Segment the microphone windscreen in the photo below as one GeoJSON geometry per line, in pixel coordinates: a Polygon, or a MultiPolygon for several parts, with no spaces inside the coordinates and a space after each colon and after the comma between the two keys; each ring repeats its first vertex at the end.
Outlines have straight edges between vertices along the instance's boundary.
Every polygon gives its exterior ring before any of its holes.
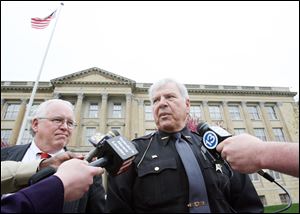
{"type": "Polygon", "coordinates": [[[115,137],[115,136],[119,136],[121,134],[116,130],[112,130],[110,131],[111,135],[115,137]]]}
{"type": "Polygon", "coordinates": [[[197,132],[201,135],[199,136],[203,136],[206,131],[207,131],[208,127],[208,125],[204,122],[200,122],[197,126],[197,132]]]}

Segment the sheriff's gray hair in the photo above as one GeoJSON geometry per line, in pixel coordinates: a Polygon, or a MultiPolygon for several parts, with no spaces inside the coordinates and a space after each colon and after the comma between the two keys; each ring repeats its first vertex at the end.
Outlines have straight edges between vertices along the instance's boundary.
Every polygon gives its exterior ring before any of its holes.
{"type": "Polygon", "coordinates": [[[178,88],[181,95],[184,99],[185,100],[189,98],[188,92],[186,86],[185,88],[184,84],[180,83],[173,79],[169,78],[165,78],[165,79],[160,80],[157,82],[151,85],[151,86],[148,91],[149,95],[149,98],[151,102],[151,104],[153,104],[152,101],[153,95],[156,90],[165,85],[169,83],[174,83],[177,87],[178,88]]]}

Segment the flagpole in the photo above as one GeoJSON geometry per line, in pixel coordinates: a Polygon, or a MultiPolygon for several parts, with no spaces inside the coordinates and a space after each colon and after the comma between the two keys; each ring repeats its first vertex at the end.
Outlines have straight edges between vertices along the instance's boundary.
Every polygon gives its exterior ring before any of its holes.
{"type": "Polygon", "coordinates": [[[58,10],[54,26],[48,43],[46,50],[41,66],[37,77],[31,95],[29,102],[27,106],[25,114],[23,120],[22,124],[18,137],[16,144],[16,145],[20,145],[22,140],[23,135],[24,133],[28,118],[29,114],[37,89],[39,81],[43,68],[48,52],[53,36],[55,31],[57,22],[60,14],[61,9],[64,4],[62,2],[61,5],[58,10]]]}

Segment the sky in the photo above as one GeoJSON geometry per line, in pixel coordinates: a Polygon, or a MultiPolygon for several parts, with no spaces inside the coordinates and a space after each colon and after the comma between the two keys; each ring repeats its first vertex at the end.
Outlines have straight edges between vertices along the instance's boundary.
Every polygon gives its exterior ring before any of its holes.
{"type": "Polygon", "coordinates": [[[65,1],[61,8],[59,1],[33,1],[15,2],[1,1],[1,81],[36,81],[40,72],[40,81],[46,81],[93,67],[97,67],[140,83],[152,83],[162,78],[171,77],[185,84],[198,84],[287,87],[298,94],[294,99],[299,100],[299,2],[295,1],[247,1],[235,2],[227,1],[223,2],[217,1],[208,2],[204,1],[142,1],[138,2],[126,1],[98,1],[65,1]],[[57,15],[46,29],[40,30],[31,28],[30,19],[34,17],[44,18],[52,13],[55,9],[59,9],[57,15]]]}

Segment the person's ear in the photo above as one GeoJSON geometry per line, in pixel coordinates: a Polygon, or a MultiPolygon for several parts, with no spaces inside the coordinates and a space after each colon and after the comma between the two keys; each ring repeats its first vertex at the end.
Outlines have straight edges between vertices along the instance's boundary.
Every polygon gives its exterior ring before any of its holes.
{"type": "Polygon", "coordinates": [[[34,118],[36,119],[33,119],[31,125],[32,129],[36,134],[38,127],[38,119],[34,118]]]}
{"type": "Polygon", "coordinates": [[[185,102],[187,109],[187,114],[191,113],[190,112],[190,102],[189,98],[186,98],[186,102],[185,102]]]}

